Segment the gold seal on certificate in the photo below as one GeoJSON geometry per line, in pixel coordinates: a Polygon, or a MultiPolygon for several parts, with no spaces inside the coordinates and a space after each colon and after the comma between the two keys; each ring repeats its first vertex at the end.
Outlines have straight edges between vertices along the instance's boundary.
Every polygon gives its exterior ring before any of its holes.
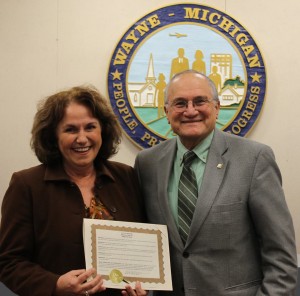
{"type": "Polygon", "coordinates": [[[117,269],[113,269],[110,273],[109,275],[109,279],[114,283],[121,283],[123,280],[123,275],[121,271],[117,269]]]}
{"type": "Polygon", "coordinates": [[[138,280],[144,290],[161,290],[172,291],[172,285],[169,250],[168,233],[166,225],[125,222],[111,220],[89,219],[84,219],[83,226],[83,233],[86,268],[95,268],[102,277],[106,288],[124,289],[127,282],[133,289],[138,280]]]}

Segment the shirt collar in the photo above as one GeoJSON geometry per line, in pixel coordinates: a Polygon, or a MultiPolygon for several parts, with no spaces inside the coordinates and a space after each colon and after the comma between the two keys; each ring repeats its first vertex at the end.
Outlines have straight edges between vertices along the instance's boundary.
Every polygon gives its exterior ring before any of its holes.
{"type": "MultiPolygon", "coordinates": [[[[192,150],[202,162],[206,163],[207,159],[208,152],[213,138],[214,132],[214,130],[204,139],[192,150]]],[[[181,142],[179,137],[177,137],[177,159],[181,160],[180,161],[180,164],[182,164],[183,156],[188,150],[181,142]]]]}
{"type": "MultiPolygon", "coordinates": [[[[69,176],[66,173],[64,169],[62,164],[57,164],[59,165],[51,166],[46,166],[46,170],[44,180],[47,181],[57,181],[70,180],[69,176]]],[[[97,177],[107,177],[115,181],[115,179],[110,170],[108,164],[107,166],[104,162],[100,162],[102,163],[99,163],[96,169],[97,175],[97,177]]]]}

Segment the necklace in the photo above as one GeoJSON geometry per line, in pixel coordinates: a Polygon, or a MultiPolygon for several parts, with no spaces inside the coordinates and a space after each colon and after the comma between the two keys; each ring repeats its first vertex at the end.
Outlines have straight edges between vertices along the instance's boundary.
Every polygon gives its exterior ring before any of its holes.
{"type": "Polygon", "coordinates": [[[93,196],[90,203],[90,205],[88,208],[85,204],[85,210],[86,218],[96,219],[113,220],[114,220],[114,218],[110,213],[108,210],[100,200],[94,196],[93,196]]]}

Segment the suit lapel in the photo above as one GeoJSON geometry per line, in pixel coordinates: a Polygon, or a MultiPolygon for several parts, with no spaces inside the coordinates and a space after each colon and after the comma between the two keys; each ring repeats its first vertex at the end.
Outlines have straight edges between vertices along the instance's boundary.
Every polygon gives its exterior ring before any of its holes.
{"type": "Polygon", "coordinates": [[[210,149],[206,165],[202,183],[199,193],[198,199],[195,210],[194,215],[190,229],[190,233],[187,242],[188,246],[196,236],[204,222],[212,206],[220,187],[226,171],[227,165],[227,160],[223,157],[228,148],[225,138],[224,134],[216,129],[215,132],[210,149]]]}
{"type": "Polygon", "coordinates": [[[177,147],[176,138],[172,139],[173,140],[168,140],[166,144],[167,144],[161,152],[157,160],[157,183],[158,185],[157,190],[158,202],[162,211],[164,215],[165,223],[168,227],[169,235],[173,237],[172,241],[176,243],[178,248],[183,248],[183,244],[179,234],[178,229],[173,216],[169,205],[168,188],[168,184],[171,172],[173,168],[173,164],[177,147]]]}

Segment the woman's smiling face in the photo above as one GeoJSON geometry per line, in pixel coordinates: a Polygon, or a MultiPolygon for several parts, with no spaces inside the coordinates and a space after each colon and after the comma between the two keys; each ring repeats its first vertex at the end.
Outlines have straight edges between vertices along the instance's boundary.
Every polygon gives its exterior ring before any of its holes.
{"type": "Polygon", "coordinates": [[[86,106],[73,102],[66,108],[64,116],[58,125],[56,130],[58,146],[63,158],[63,163],[66,168],[73,170],[87,169],[91,167],[102,145],[101,126],[99,120],[93,116],[91,111],[86,106]]]}

